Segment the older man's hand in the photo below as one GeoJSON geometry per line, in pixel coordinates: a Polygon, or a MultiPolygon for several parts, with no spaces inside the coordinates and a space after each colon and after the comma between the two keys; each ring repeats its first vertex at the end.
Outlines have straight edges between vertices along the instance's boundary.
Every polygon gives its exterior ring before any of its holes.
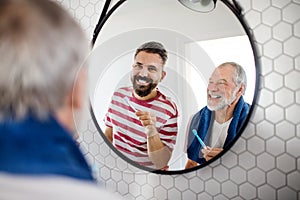
{"type": "Polygon", "coordinates": [[[213,148],[208,146],[207,145],[205,149],[204,147],[201,151],[206,161],[208,161],[214,157],[222,151],[223,151],[223,148],[213,148]]]}

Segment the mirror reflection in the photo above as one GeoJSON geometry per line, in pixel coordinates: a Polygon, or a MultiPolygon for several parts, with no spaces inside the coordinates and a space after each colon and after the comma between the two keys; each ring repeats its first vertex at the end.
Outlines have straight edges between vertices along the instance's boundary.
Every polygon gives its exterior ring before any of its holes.
{"type": "MultiPolygon", "coordinates": [[[[218,3],[216,9],[211,13],[196,13],[185,8],[179,2],[167,0],[162,4],[157,0],[155,0],[150,4],[142,0],[130,0],[108,19],[96,42],[93,52],[90,56],[90,96],[93,113],[100,128],[102,136],[106,135],[117,150],[116,152],[126,157],[129,161],[150,171],[158,169],[172,171],[183,170],[187,168],[197,166],[202,163],[196,158],[209,160],[212,154],[208,154],[205,150],[215,153],[217,149],[209,149],[214,147],[223,148],[226,143],[226,137],[233,135],[223,131],[217,131],[222,136],[212,136],[213,130],[230,128],[235,120],[233,113],[235,106],[230,106],[229,110],[221,106],[224,112],[212,111],[210,116],[216,117],[218,123],[208,126],[215,120],[206,120],[207,129],[200,127],[198,119],[190,120],[211,101],[212,106],[221,102],[226,105],[231,104],[238,105],[240,95],[245,102],[252,104],[255,85],[255,67],[253,53],[247,36],[236,18],[224,4],[218,3]],[[168,57],[165,63],[159,53],[149,53],[142,51],[137,54],[137,49],[151,41],[161,44],[167,53],[168,57]],[[240,82],[234,67],[229,63],[222,67],[217,67],[225,62],[234,62],[242,66],[248,80],[247,85],[240,82]],[[208,148],[203,149],[198,138],[193,133],[194,128],[200,137],[208,148]],[[171,9],[177,12],[176,16],[172,15],[167,11],[171,9]],[[186,23],[173,23],[177,20],[179,22],[191,21],[191,27],[186,23]],[[153,139],[155,148],[151,147],[149,139],[153,139]],[[155,11],[156,15],[148,11],[150,8],[155,11]],[[152,102],[160,102],[159,107],[152,102]],[[223,19],[228,22],[225,27],[223,19]],[[141,9],[148,5],[147,10],[141,9]],[[133,138],[131,134],[136,134],[133,138]],[[189,152],[194,152],[192,156],[189,152]]],[[[239,130],[240,124],[235,126],[235,135],[239,130]]],[[[243,112],[243,119],[248,114],[243,112]]]]}

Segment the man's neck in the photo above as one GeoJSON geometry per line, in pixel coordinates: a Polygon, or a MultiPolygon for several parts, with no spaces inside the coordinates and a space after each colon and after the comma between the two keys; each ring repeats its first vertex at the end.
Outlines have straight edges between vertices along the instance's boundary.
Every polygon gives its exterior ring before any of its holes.
{"type": "Polygon", "coordinates": [[[233,109],[229,106],[227,106],[227,107],[221,110],[215,111],[215,120],[220,124],[222,124],[226,122],[231,119],[233,115],[233,110],[235,109],[233,109]]]}
{"type": "Polygon", "coordinates": [[[215,120],[219,123],[221,124],[226,122],[232,118],[233,116],[234,110],[237,103],[239,99],[239,98],[235,100],[232,104],[225,107],[224,109],[215,111],[215,120]]]}

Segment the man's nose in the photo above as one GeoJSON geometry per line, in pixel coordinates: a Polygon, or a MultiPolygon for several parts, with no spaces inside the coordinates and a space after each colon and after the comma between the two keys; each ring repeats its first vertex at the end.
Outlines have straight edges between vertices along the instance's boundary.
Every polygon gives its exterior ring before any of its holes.
{"type": "Polygon", "coordinates": [[[145,77],[148,75],[148,69],[145,67],[144,67],[140,70],[139,75],[145,77]]]}

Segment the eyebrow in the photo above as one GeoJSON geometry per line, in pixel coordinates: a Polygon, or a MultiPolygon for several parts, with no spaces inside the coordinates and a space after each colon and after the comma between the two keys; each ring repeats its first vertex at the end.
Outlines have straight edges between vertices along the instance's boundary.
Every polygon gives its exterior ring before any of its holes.
{"type": "MultiPolygon", "coordinates": [[[[217,82],[223,81],[228,83],[229,82],[225,79],[218,79],[217,82]]],[[[211,77],[210,79],[209,77],[209,81],[212,81],[211,77]]]]}
{"type": "MultiPolygon", "coordinates": [[[[157,69],[158,69],[158,67],[154,65],[145,65],[147,67],[153,67],[157,69]]],[[[144,64],[140,62],[136,62],[137,65],[145,66],[144,65],[144,64]]]]}

